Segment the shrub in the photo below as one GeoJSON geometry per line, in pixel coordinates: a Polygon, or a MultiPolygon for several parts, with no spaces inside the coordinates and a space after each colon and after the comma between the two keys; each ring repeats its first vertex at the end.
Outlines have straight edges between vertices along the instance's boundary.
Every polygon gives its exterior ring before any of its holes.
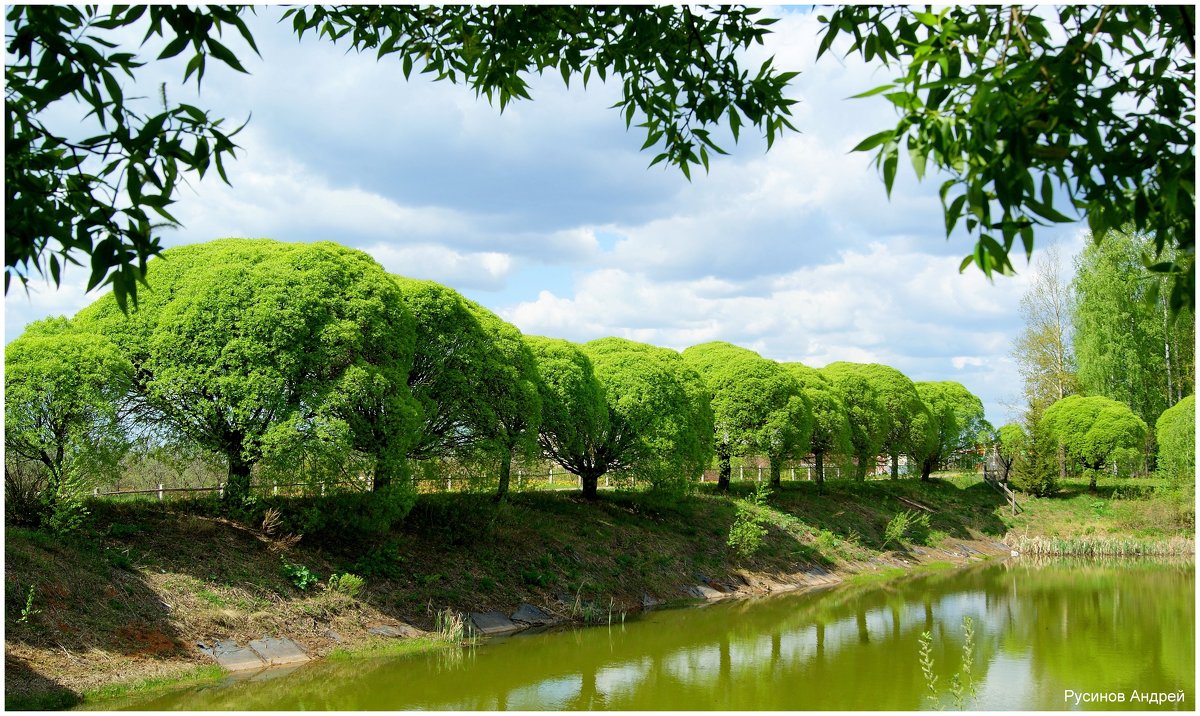
{"type": "Polygon", "coordinates": [[[88,509],[84,504],[84,492],[83,483],[72,470],[68,470],[53,497],[47,505],[48,516],[47,525],[52,532],[59,535],[65,535],[79,530],[83,525],[89,513],[88,509]]]}
{"type": "Polygon", "coordinates": [[[41,524],[45,505],[39,496],[50,481],[50,472],[45,466],[34,461],[19,458],[10,453],[5,460],[4,505],[6,524],[33,526],[41,524]]]}
{"type": "Polygon", "coordinates": [[[361,577],[351,573],[344,573],[331,575],[327,585],[329,590],[342,593],[355,598],[359,593],[365,584],[365,580],[361,577]]]}
{"type": "Polygon", "coordinates": [[[1014,489],[1040,497],[1050,496],[1058,491],[1057,475],[1058,467],[1055,451],[1043,436],[1037,435],[1026,444],[1024,451],[1018,453],[1014,459],[1010,474],[1010,484],[1014,489]]]}
{"type": "Polygon", "coordinates": [[[281,572],[298,590],[305,591],[310,587],[320,582],[320,577],[314,572],[304,565],[295,564],[284,561],[281,567],[281,572]]]}
{"type": "Polygon", "coordinates": [[[909,509],[895,515],[886,526],[884,532],[884,544],[894,544],[901,547],[907,537],[918,543],[924,543],[928,540],[930,527],[928,514],[917,513],[909,509]]]}
{"type": "Polygon", "coordinates": [[[353,573],[369,577],[389,579],[396,579],[404,575],[405,571],[403,557],[399,552],[395,544],[387,544],[371,549],[359,557],[351,567],[353,573]]]}
{"type": "Polygon", "coordinates": [[[767,520],[761,513],[771,492],[765,483],[759,485],[754,493],[746,500],[738,501],[736,518],[729,531],[727,544],[745,558],[749,558],[761,547],[763,539],[767,533],[765,526],[767,520]]]}

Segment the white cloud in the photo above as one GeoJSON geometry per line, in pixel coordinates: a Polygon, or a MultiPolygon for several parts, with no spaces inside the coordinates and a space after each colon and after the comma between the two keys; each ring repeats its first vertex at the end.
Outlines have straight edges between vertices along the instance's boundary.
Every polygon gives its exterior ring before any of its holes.
{"type": "Polygon", "coordinates": [[[513,268],[513,258],[503,253],[491,252],[464,253],[436,245],[396,246],[379,244],[365,249],[390,272],[407,277],[433,280],[457,288],[498,289],[503,287],[513,268]]]}
{"type": "Polygon", "coordinates": [[[898,368],[915,380],[959,379],[994,409],[999,408],[999,384],[982,384],[974,371],[965,375],[962,368],[1001,369],[996,352],[1006,353],[1013,329],[1014,308],[1020,292],[1017,283],[990,283],[977,273],[958,274],[956,259],[901,251],[875,243],[866,251],[844,251],[836,260],[782,274],[749,290],[728,291],[731,282],[711,276],[695,280],[660,280],[634,270],[607,268],[586,273],[577,282],[572,296],[560,296],[548,291],[501,312],[525,332],[561,336],[580,342],[611,334],[678,349],[710,340],[725,340],[751,348],[777,361],[800,361],[818,367],[834,361],[879,362],[898,368]]]}

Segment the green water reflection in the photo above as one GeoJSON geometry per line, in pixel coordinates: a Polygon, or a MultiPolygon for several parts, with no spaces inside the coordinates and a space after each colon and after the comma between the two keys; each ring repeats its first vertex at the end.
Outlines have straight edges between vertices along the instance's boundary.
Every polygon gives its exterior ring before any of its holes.
{"type": "MultiPolygon", "coordinates": [[[[962,616],[975,619],[977,709],[1067,709],[1064,692],[1185,692],[1184,710],[1194,709],[1194,568],[1193,564],[1056,562],[1038,565],[1014,562],[908,579],[880,586],[862,586],[657,612],[619,626],[548,632],[492,641],[473,649],[405,657],[308,664],[295,670],[111,704],[114,708],[210,710],[214,709],[649,710],[769,710],[864,709],[913,710],[931,707],[916,657],[920,632],[932,630],[940,683],[946,684],[957,665],[963,638],[962,616]]],[[[1157,708],[1126,702],[1124,708],[1157,708]]]]}

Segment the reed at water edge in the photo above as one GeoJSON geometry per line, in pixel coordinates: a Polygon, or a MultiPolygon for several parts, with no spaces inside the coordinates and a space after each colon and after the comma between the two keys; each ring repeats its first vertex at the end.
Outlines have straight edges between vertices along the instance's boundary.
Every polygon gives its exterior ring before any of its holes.
{"type": "Polygon", "coordinates": [[[1036,536],[1010,536],[1007,542],[1011,548],[1024,555],[1045,556],[1113,557],[1136,556],[1194,556],[1195,546],[1193,538],[1175,537],[1165,540],[1146,540],[1124,537],[1085,536],[1064,538],[1036,536]]]}

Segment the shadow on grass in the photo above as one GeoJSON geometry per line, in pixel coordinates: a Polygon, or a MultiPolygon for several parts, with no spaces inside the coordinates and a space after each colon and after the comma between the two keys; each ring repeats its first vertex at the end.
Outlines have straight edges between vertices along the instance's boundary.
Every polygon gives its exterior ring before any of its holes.
{"type": "Polygon", "coordinates": [[[46,677],[34,670],[25,660],[5,654],[5,711],[48,710],[64,710],[79,704],[83,700],[77,693],[46,677]]]}

